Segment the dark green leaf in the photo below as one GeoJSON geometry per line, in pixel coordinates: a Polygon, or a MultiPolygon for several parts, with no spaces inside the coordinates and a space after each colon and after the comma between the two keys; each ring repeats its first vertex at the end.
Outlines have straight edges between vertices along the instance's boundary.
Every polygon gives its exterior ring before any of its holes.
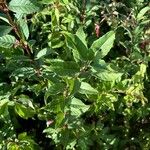
{"type": "Polygon", "coordinates": [[[2,20],[9,24],[9,22],[6,14],[0,13],[0,20],[2,20]]]}
{"type": "Polygon", "coordinates": [[[9,34],[12,29],[12,27],[3,25],[0,25],[0,37],[1,37],[8,34],[8,32],[9,34]]]}

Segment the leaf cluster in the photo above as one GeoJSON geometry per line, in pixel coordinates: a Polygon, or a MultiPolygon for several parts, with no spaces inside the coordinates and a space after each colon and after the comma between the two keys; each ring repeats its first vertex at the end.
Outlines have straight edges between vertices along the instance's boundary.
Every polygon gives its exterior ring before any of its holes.
{"type": "Polygon", "coordinates": [[[149,1],[145,0],[109,0],[105,1],[87,0],[17,0],[5,1],[0,1],[0,149],[17,150],[38,150],[51,149],[65,150],[115,149],[140,149],[148,150],[150,146],[150,140],[149,127],[150,105],[149,98],[150,78],[149,74],[150,70],[149,64],[150,58],[150,41],[149,37],[150,33],[150,6],[149,1]]]}

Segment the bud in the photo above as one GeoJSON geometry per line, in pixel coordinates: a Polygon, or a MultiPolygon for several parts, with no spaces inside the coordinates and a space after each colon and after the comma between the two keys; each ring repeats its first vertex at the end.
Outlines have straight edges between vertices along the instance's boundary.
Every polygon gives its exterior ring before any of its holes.
{"type": "Polygon", "coordinates": [[[16,39],[14,46],[14,48],[18,48],[16,47],[20,46],[20,42],[17,40],[16,39]]]}
{"type": "Polygon", "coordinates": [[[52,120],[48,120],[46,123],[47,127],[51,125],[54,121],[52,120]]]}
{"type": "Polygon", "coordinates": [[[99,24],[96,23],[95,26],[95,32],[97,37],[101,36],[100,35],[100,28],[99,24]]]}

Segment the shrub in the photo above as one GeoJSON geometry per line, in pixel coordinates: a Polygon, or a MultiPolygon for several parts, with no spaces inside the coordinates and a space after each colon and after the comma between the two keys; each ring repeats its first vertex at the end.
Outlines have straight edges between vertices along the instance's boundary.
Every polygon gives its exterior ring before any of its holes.
{"type": "Polygon", "coordinates": [[[139,149],[148,150],[150,146],[150,140],[149,126],[150,122],[149,83],[150,78],[149,75],[150,70],[149,66],[150,56],[149,49],[150,47],[149,30],[150,21],[149,16],[150,5],[148,0],[122,0],[118,1],[74,0],[14,0],[8,1],[4,0],[0,0],[0,104],[0,149],[16,150],[59,149],[57,150],[70,149],[84,150],[93,149],[139,149]]]}

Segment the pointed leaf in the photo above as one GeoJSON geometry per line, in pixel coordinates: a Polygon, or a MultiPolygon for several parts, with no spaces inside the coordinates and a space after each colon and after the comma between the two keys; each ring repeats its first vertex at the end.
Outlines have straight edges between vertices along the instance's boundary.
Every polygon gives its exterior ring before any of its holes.
{"type": "Polygon", "coordinates": [[[113,31],[111,31],[107,33],[103,36],[98,39],[99,40],[94,41],[94,42],[91,47],[90,49],[91,49],[96,52],[97,51],[101,50],[100,53],[101,58],[102,58],[107,55],[110,50],[113,46],[115,38],[115,32],[113,31]]]}
{"type": "Polygon", "coordinates": [[[57,74],[61,76],[73,76],[80,71],[80,67],[79,69],[78,64],[72,61],[64,61],[59,59],[55,59],[50,61],[51,62],[51,66],[47,67],[48,66],[42,66],[46,68],[44,69],[47,69],[47,71],[55,72],[57,74]]]}
{"type": "Polygon", "coordinates": [[[27,22],[25,19],[20,19],[19,21],[19,25],[23,34],[23,35],[27,40],[29,36],[29,30],[27,22]]]}
{"type": "Polygon", "coordinates": [[[8,34],[12,29],[12,27],[11,26],[1,25],[0,26],[0,37],[8,34]]]}
{"type": "Polygon", "coordinates": [[[17,103],[15,105],[15,110],[18,115],[23,118],[26,119],[33,117],[35,113],[33,109],[28,107],[28,108],[21,104],[17,103]]]}
{"type": "Polygon", "coordinates": [[[30,14],[36,12],[40,10],[40,7],[38,3],[34,0],[11,0],[9,4],[9,9],[14,12],[22,14],[30,14]]]}
{"type": "Polygon", "coordinates": [[[83,30],[83,27],[81,27],[77,30],[76,34],[78,37],[83,43],[87,48],[86,35],[83,30]]]}
{"type": "Polygon", "coordinates": [[[70,106],[71,115],[77,116],[77,117],[84,113],[88,110],[90,106],[89,105],[85,105],[81,100],[74,97],[74,98],[71,99],[70,106]]]}
{"type": "Polygon", "coordinates": [[[16,69],[12,72],[11,76],[13,76],[25,78],[29,78],[35,74],[35,72],[34,68],[30,67],[21,67],[16,69]]]}
{"type": "Polygon", "coordinates": [[[81,83],[78,79],[74,78],[69,80],[68,78],[68,82],[69,86],[68,84],[70,94],[75,94],[77,91],[78,93],[78,91],[80,87],[81,83]]]}
{"type": "Polygon", "coordinates": [[[5,36],[0,37],[0,47],[9,48],[10,48],[14,45],[16,40],[14,36],[9,35],[5,35],[5,36]]]}
{"type": "Polygon", "coordinates": [[[66,32],[62,32],[63,36],[64,35],[66,39],[67,46],[72,49],[74,58],[76,61],[77,63],[80,59],[81,61],[85,60],[89,60],[91,53],[87,47],[84,43],[85,42],[84,40],[82,41],[83,38],[81,38],[81,34],[85,34],[83,33],[79,34],[79,31],[77,31],[76,35],[71,34],[66,32]]]}
{"type": "Polygon", "coordinates": [[[55,15],[57,22],[58,26],[59,24],[59,19],[60,15],[59,10],[56,6],[55,11],[55,15]]]}
{"type": "Polygon", "coordinates": [[[141,10],[140,11],[137,16],[137,19],[140,20],[142,19],[146,12],[147,13],[150,9],[150,7],[148,6],[145,7],[141,10]]]}
{"type": "Polygon", "coordinates": [[[98,94],[98,91],[92,87],[89,83],[83,82],[81,82],[81,86],[80,87],[79,92],[83,94],[98,94]]]}
{"type": "Polygon", "coordinates": [[[60,112],[59,112],[56,117],[56,127],[58,127],[62,122],[65,117],[64,113],[60,112]]]}
{"type": "Polygon", "coordinates": [[[0,20],[2,20],[8,23],[9,25],[9,22],[6,15],[2,13],[0,13],[0,20]]]}
{"type": "Polygon", "coordinates": [[[98,69],[95,67],[91,69],[93,70],[92,71],[96,77],[97,77],[101,80],[106,81],[113,81],[120,80],[122,75],[124,74],[119,72],[118,72],[114,70],[108,70],[107,68],[105,69],[102,68],[98,69]]]}
{"type": "Polygon", "coordinates": [[[57,83],[53,84],[49,86],[47,91],[45,93],[44,99],[47,100],[47,98],[51,95],[56,95],[60,93],[63,93],[64,92],[66,87],[65,84],[61,83],[57,83]]]}
{"type": "Polygon", "coordinates": [[[84,45],[84,41],[82,41],[76,34],[75,39],[75,44],[74,42],[76,49],[73,51],[76,51],[80,57],[80,60],[88,60],[88,55],[89,51],[85,44],[84,45]]]}
{"type": "Polygon", "coordinates": [[[41,50],[37,53],[35,60],[36,58],[36,60],[41,58],[45,56],[50,54],[51,52],[52,51],[48,48],[45,48],[41,50]]]}
{"type": "Polygon", "coordinates": [[[5,111],[7,111],[7,105],[9,101],[10,100],[5,99],[4,100],[0,100],[0,115],[4,115],[5,111]]]}

